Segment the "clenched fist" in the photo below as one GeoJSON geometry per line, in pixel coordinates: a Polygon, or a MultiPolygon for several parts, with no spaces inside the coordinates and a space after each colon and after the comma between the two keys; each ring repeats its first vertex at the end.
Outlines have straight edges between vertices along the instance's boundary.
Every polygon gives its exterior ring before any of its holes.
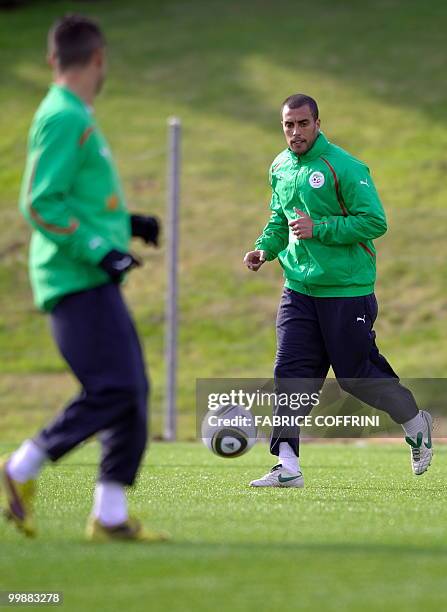
{"type": "Polygon", "coordinates": [[[309,239],[313,237],[313,221],[309,215],[305,211],[295,208],[296,215],[299,215],[297,219],[294,219],[288,223],[293,233],[297,238],[301,240],[305,239],[309,239]]]}
{"type": "Polygon", "coordinates": [[[264,250],[256,250],[247,252],[244,258],[244,263],[250,270],[255,272],[259,270],[259,269],[263,264],[266,261],[265,252],[264,250]]]}

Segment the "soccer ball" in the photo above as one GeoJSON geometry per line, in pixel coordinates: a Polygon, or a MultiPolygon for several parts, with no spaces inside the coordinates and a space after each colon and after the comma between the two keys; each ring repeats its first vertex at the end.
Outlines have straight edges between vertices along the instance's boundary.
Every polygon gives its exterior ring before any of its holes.
{"type": "Polygon", "coordinates": [[[211,451],[220,456],[228,458],[240,456],[248,451],[254,444],[256,440],[256,429],[253,417],[249,411],[237,405],[223,405],[214,410],[208,411],[203,419],[201,429],[202,441],[211,451]]]}

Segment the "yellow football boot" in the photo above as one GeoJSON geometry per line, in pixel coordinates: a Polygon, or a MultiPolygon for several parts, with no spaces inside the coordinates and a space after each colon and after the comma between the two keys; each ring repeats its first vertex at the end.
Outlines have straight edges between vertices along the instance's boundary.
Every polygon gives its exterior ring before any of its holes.
{"type": "Polygon", "coordinates": [[[104,525],[96,518],[90,517],[87,525],[86,536],[89,541],[96,542],[107,542],[130,541],[149,543],[163,542],[169,540],[170,536],[165,532],[158,532],[148,531],[144,529],[138,520],[134,518],[130,518],[125,522],[113,527],[108,527],[104,525]]]}
{"type": "Polygon", "coordinates": [[[33,508],[36,491],[36,481],[32,480],[22,483],[12,479],[9,474],[7,468],[8,461],[4,460],[0,462],[0,490],[6,498],[6,506],[3,513],[6,519],[14,523],[18,529],[28,537],[34,537],[36,533],[34,518],[33,508]]]}

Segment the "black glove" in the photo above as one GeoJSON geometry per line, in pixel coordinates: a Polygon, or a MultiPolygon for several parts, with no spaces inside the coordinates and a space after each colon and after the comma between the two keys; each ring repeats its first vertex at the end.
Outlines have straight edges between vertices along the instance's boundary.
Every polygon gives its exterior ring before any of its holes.
{"type": "Polygon", "coordinates": [[[99,265],[109,276],[113,282],[118,283],[126,272],[130,271],[131,269],[142,265],[141,261],[129,253],[125,253],[117,250],[111,250],[101,261],[99,265]]]}
{"type": "Polygon", "coordinates": [[[158,247],[158,240],[160,229],[160,224],[157,217],[132,214],[131,217],[131,233],[133,237],[141,237],[146,244],[151,243],[158,247]]]}

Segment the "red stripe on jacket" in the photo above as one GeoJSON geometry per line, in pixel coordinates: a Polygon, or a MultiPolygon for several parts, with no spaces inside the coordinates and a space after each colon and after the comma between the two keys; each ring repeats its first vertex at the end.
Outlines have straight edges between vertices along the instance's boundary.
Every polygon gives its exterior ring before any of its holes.
{"type": "Polygon", "coordinates": [[[79,226],[79,222],[74,220],[71,221],[70,225],[66,228],[48,223],[42,218],[32,204],[31,194],[39,157],[37,157],[34,164],[29,183],[28,190],[28,205],[31,218],[42,228],[54,233],[62,235],[71,234],[75,232],[79,226]]]}
{"type": "MultiPolygon", "coordinates": [[[[338,202],[342,211],[343,216],[348,216],[348,212],[342,196],[340,191],[340,187],[337,175],[334,168],[326,158],[320,157],[326,164],[331,172],[334,179],[336,193],[338,202]]],[[[371,256],[373,257],[376,255],[362,242],[357,243],[371,256]]]]}

